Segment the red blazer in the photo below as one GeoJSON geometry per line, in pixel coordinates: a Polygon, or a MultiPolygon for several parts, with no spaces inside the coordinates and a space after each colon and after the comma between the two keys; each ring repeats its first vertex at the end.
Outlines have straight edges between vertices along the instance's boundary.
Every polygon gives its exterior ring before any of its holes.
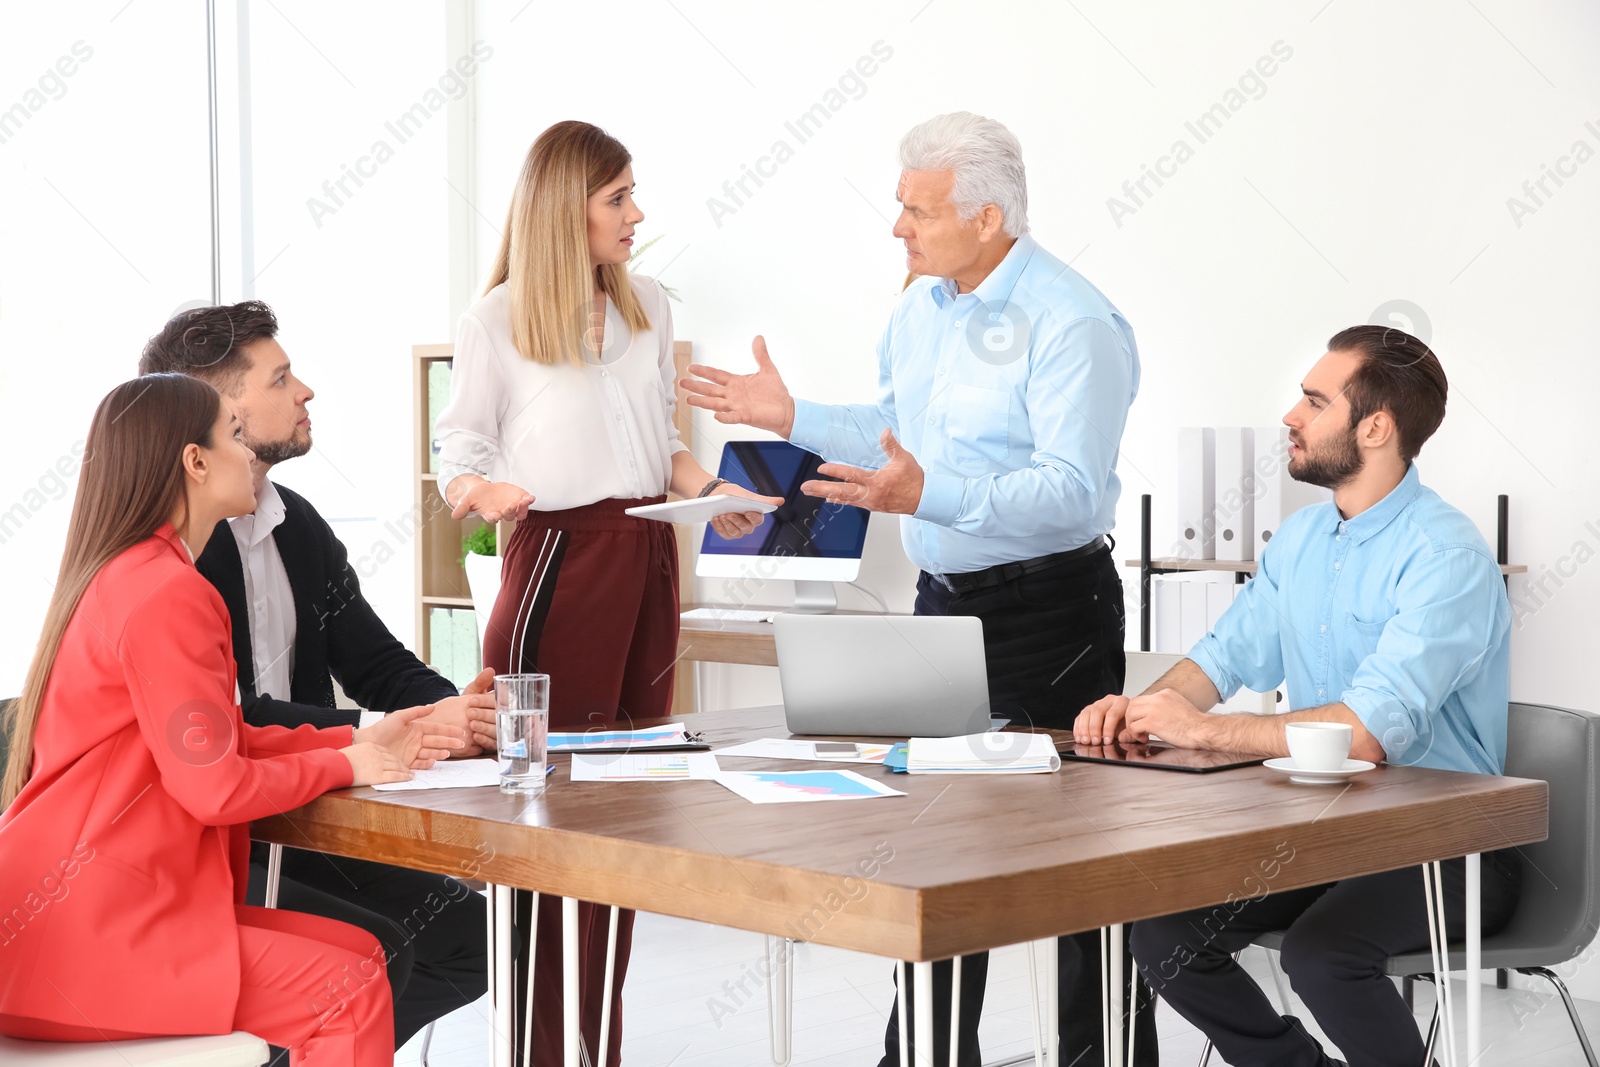
{"type": "Polygon", "coordinates": [[[237,708],[230,619],[219,594],[199,572],[169,524],[156,535],[114,558],[93,578],[69,623],[46,689],[37,726],[30,780],[0,819],[0,1031],[7,1016],[136,1033],[205,1034],[231,1031],[241,978],[234,907],[245,899],[249,821],[295,808],[329,789],[351,785],[353,769],[338,749],[351,744],[351,728],[250,728],[237,708]]]}

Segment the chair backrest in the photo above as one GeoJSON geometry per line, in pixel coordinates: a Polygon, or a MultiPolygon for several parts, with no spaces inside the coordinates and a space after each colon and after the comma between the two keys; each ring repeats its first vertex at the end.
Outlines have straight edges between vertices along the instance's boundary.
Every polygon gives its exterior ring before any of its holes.
{"type": "Polygon", "coordinates": [[[10,718],[11,710],[16,701],[16,697],[7,699],[0,699],[0,771],[3,771],[8,755],[11,729],[10,718]]]}
{"type": "Polygon", "coordinates": [[[469,553],[463,558],[470,596],[473,602],[481,649],[486,646],[487,632],[490,617],[502,583],[502,557],[469,553]]]}
{"type": "Polygon", "coordinates": [[[1542,842],[1517,848],[1522,858],[1522,896],[1510,925],[1494,938],[1540,954],[1543,966],[1554,966],[1573,958],[1587,947],[1600,929],[1600,795],[1597,789],[1597,759],[1600,755],[1600,714],[1542,705],[1512,703],[1509,708],[1506,775],[1547,781],[1549,785],[1549,836],[1542,842]]]}

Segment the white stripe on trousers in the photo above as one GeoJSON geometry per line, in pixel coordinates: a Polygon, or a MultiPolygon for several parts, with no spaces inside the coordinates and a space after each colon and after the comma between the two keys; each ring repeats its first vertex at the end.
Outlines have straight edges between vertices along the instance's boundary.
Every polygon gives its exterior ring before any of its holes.
{"type": "Polygon", "coordinates": [[[542,587],[549,574],[551,565],[567,531],[547,530],[545,540],[542,544],[515,620],[512,633],[515,670],[520,673],[526,669],[523,659],[526,629],[533,606],[537,604],[542,587]]]}

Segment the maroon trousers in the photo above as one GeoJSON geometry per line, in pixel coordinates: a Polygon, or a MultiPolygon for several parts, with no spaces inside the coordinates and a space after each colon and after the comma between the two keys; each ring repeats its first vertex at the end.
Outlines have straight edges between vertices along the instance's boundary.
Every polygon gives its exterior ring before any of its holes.
{"type": "MultiPolygon", "coordinates": [[[[562,512],[531,512],[516,528],[504,557],[501,590],[490,618],[484,652],[485,664],[498,672],[539,672],[551,676],[551,730],[580,730],[638,718],[665,717],[670,711],[679,622],[677,554],[671,525],[625,516],[624,509],[662,499],[610,499],[562,512]]],[[[529,1040],[535,1067],[559,1067],[562,1062],[562,935],[560,897],[540,894],[532,1032],[524,1033],[527,996],[527,948],[532,921],[531,894],[516,893],[516,919],[524,965],[517,968],[515,1008],[518,1064],[529,1040]]],[[[589,1062],[597,1062],[610,908],[584,903],[579,913],[581,1031],[589,1062]]],[[[621,992],[630,950],[634,913],[625,909],[620,914],[606,1064],[618,1067],[621,1047],[621,992]]]]}

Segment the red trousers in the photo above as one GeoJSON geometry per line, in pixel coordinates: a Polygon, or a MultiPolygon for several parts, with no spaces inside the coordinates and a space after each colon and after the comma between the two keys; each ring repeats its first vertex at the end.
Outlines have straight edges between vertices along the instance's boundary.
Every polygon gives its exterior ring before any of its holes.
{"type": "MultiPolygon", "coordinates": [[[[358,928],[319,916],[240,905],[236,909],[241,978],[233,1029],[252,1033],[270,1044],[290,1049],[293,1067],[391,1067],[394,1053],[391,998],[382,946],[371,935],[358,928]]],[[[171,1035],[129,1033],[6,1017],[0,1019],[0,1031],[24,1039],[64,1042],[101,1042],[171,1035]]]]}
{"type": "MultiPolygon", "coordinates": [[[[665,498],[633,500],[612,499],[561,512],[532,512],[517,526],[503,559],[502,584],[488,627],[483,659],[497,672],[539,672],[551,676],[551,729],[578,730],[638,718],[664,717],[670,712],[679,620],[677,549],[671,525],[625,516],[624,509],[665,498]]],[[[517,1063],[530,1039],[535,1067],[560,1067],[562,1060],[562,938],[560,898],[541,893],[534,977],[535,1014],[531,1034],[523,1034],[527,987],[526,967],[518,967],[516,989],[517,1063]]],[[[586,903],[580,905],[580,1014],[583,1044],[597,1063],[610,908],[586,903]]],[[[621,993],[631,942],[634,914],[624,909],[619,915],[616,961],[606,1064],[618,1067],[621,1048],[621,993]]],[[[516,918],[524,959],[532,920],[531,894],[516,893],[516,918]]]]}

